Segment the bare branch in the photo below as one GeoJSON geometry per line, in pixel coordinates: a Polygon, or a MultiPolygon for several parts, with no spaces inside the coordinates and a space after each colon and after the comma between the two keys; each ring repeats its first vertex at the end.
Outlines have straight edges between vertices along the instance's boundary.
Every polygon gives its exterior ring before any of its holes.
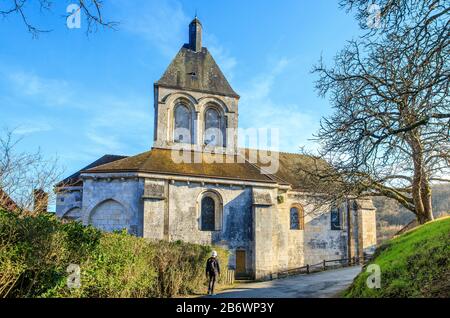
{"type": "MultiPolygon", "coordinates": [[[[55,0],[39,0],[36,2],[29,0],[5,0],[0,5],[0,16],[4,17],[16,14],[20,17],[27,30],[32,36],[33,38],[37,38],[40,34],[50,32],[53,30],[40,27],[32,22],[30,22],[28,17],[31,10],[36,10],[49,12],[55,0]],[[34,5],[34,8],[27,8],[34,5]]],[[[84,15],[87,26],[86,33],[88,34],[97,30],[98,26],[115,30],[119,24],[118,22],[105,20],[103,16],[103,0],[78,0],[78,3],[80,10],[84,15]]],[[[69,16],[65,12],[62,16],[66,18],[69,16]]]]}
{"type": "MultiPolygon", "coordinates": [[[[22,138],[16,138],[13,130],[5,130],[0,136],[0,189],[3,194],[0,206],[5,207],[10,207],[12,201],[23,211],[35,211],[38,207],[35,202],[37,189],[48,194],[49,203],[51,204],[54,199],[53,188],[54,184],[61,178],[62,171],[56,158],[50,159],[45,159],[40,150],[33,152],[22,152],[18,151],[18,145],[22,138]]],[[[46,205],[40,209],[47,209],[46,205]]]]}
{"type": "Polygon", "coordinates": [[[353,195],[382,195],[392,198],[416,214],[421,223],[432,218],[430,182],[438,180],[450,173],[450,118],[449,93],[450,74],[449,61],[450,45],[449,2],[437,0],[381,0],[376,2],[381,8],[382,24],[379,30],[371,30],[365,25],[371,0],[342,0],[341,5],[349,10],[354,10],[362,28],[368,31],[361,39],[352,41],[336,55],[333,66],[326,67],[321,59],[312,71],[320,76],[315,85],[320,96],[328,96],[335,110],[334,114],[322,119],[319,132],[314,137],[321,147],[316,155],[319,160],[327,161],[330,168],[311,172],[311,186],[323,191],[333,200],[338,200],[349,193],[353,195]],[[332,184],[338,184],[337,191],[328,191],[336,189],[332,184]]]}

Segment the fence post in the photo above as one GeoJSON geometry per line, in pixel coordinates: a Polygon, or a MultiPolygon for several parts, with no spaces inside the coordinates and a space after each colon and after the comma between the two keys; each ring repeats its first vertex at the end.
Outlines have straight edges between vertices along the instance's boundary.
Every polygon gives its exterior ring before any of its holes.
{"type": "Polygon", "coordinates": [[[232,285],[234,282],[234,270],[227,270],[226,275],[226,284],[232,285]]]}
{"type": "Polygon", "coordinates": [[[307,272],[308,275],[310,272],[310,266],[308,263],[306,266],[307,272]]]}
{"type": "Polygon", "coordinates": [[[326,270],[326,260],[323,260],[323,270],[326,270]]]}

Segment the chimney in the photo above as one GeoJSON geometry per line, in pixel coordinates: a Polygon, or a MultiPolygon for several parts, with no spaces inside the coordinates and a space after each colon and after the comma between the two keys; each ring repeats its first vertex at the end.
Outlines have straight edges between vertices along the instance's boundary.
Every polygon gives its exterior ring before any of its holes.
{"type": "Polygon", "coordinates": [[[40,189],[36,189],[33,191],[34,205],[34,212],[38,214],[42,213],[47,212],[48,206],[48,195],[44,190],[40,189]]]}
{"type": "Polygon", "coordinates": [[[189,48],[194,51],[197,52],[201,52],[202,48],[202,25],[198,18],[196,16],[193,21],[189,24],[189,48]]]}

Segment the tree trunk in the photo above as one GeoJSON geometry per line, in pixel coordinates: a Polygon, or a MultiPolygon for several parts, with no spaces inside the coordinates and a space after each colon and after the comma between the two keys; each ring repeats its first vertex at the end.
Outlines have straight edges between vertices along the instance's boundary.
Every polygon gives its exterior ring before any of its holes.
{"type": "Polygon", "coordinates": [[[428,221],[426,214],[425,208],[423,202],[423,198],[421,188],[421,180],[415,176],[413,180],[413,187],[412,193],[415,209],[415,213],[417,220],[419,224],[423,224],[428,221]]]}
{"type": "Polygon", "coordinates": [[[425,171],[423,171],[422,174],[422,179],[421,190],[422,200],[424,208],[425,217],[426,221],[430,221],[434,219],[432,207],[432,192],[428,178],[425,171]]]}
{"type": "Polygon", "coordinates": [[[415,207],[415,212],[418,223],[423,224],[429,221],[433,220],[431,201],[431,190],[428,179],[425,172],[423,156],[423,148],[417,132],[414,132],[409,140],[412,150],[414,171],[412,187],[412,195],[415,207]]]}

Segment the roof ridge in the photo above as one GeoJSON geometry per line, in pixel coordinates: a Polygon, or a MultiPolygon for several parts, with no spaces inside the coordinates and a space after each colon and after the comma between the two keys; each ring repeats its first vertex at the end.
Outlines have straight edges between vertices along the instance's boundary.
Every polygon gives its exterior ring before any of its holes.
{"type": "MultiPolygon", "coordinates": [[[[272,180],[277,182],[281,181],[287,184],[291,184],[290,183],[275,174],[271,173],[264,173],[264,175],[265,175],[272,180]]],[[[249,164],[253,166],[261,171],[265,171],[265,169],[257,164],[250,162],[244,155],[244,160],[249,163],[249,164]]],[[[243,155],[238,154],[241,156],[243,155]]]]}
{"type": "MultiPolygon", "coordinates": [[[[98,166],[84,173],[95,173],[116,172],[120,171],[125,172],[131,172],[156,173],[206,177],[234,180],[253,181],[269,183],[275,183],[280,182],[271,174],[261,173],[261,168],[252,164],[248,160],[238,161],[236,157],[243,158],[240,154],[233,153],[234,161],[228,165],[224,166],[216,162],[209,162],[204,156],[215,155],[226,156],[231,154],[223,153],[214,154],[207,152],[198,152],[202,157],[201,162],[184,163],[178,163],[170,159],[170,152],[174,149],[160,148],[153,147],[150,151],[147,151],[132,157],[119,160],[104,165],[98,166]]],[[[194,154],[193,150],[189,149],[190,155],[194,154]]],[[[224,165],[229,163],[225,160],[224,165]]]]}
{"type": "Polygon", "coordinates": [[[103,157],[106,156],[121,157],[131,157],[128,155],[120,155],[110,154],[106,154],[104,155],[103,156],[103,157]]]}
{"type": "MultiPolygon", "coordinates": [[[[263,169],[255,164],[249,161],[246,157],[241,155],[242,154],[239,154],[237,155],[243,157],[245,162],[246,162],[257,169],[262,171],[263,169]]],[[[272,174],[263,174],[273,181],[277,181],[272,177],[272,174]]]]}
{"type": "Polygon", "coordinates": [[[304,154],[289,152],[285,151],[281,151],[268,149],[255,148],[239,147],[238,149],[248,150],[252,150],[261,151],[261,150],[271,152],[276,152],[282,154],[294,155],[305,156],[309,156],[304,154]]]}

